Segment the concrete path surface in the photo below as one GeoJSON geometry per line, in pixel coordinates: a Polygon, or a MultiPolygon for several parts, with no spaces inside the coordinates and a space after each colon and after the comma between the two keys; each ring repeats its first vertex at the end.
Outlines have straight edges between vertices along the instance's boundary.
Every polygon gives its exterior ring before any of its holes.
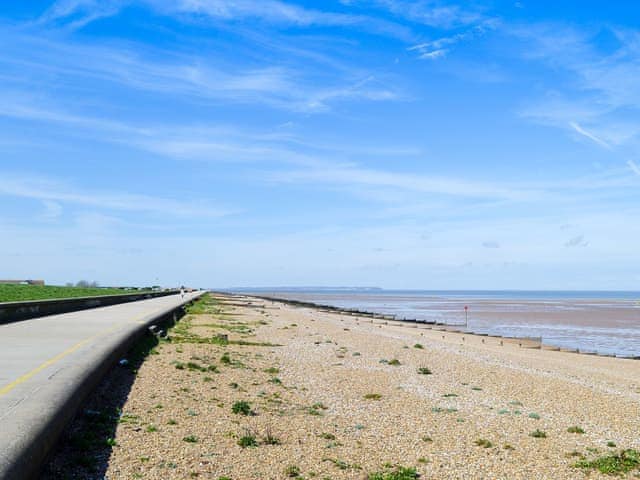
{"type": "Polygon", "coordinates": [[[59,435],[89,392],[100,380],[109,367],[125,353],[139,334],[150,325],[202,294],[202,291],[184,295],[174,295],[129,303],[27,320],[0,326],[0,480],[27,479],[35,476],[59,435]]]}

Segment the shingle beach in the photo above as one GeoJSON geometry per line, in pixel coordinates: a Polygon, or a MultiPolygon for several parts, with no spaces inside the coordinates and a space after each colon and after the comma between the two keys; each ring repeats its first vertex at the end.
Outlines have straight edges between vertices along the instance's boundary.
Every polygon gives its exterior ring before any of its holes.
{"type": "MultiPolygon", "coordinates": [[[[640,361],[525,348],[495,338],[428,329],[424,327],[325,312],[257,299],[216,295],[188,314],[169,332],[172,341],[159,343],[137,371],[106,458],[104,475],[110,479],[180,479],[191,478],[244,480],[257,479],[365,479],[413,469],[423,479],[553,479],[612,478],[588,466],[589,461],[640,448],[640,361]]],[[[51,479],[62,472],[82,478],[93,478],[70,459],[78,450],[64,445],[48,468],[51,479]]],[[[636,478],[639,471],[633,464],[621,478],[636,478]]]]}

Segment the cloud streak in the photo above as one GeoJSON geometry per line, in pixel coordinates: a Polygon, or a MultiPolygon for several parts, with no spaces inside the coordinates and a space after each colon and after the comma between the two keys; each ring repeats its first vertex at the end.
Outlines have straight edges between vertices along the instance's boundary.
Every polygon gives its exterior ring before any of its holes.
{"type": "Polygon", "coordinates": [[[42,201],[48,210],[57,214],[61,213],[61,204],[70,204],[101,209],[128,212],[142,212],[161,216],[184,217],[193,217],[202,216],[210,218],[231,215],[233,211],[212,206],[202,202],[185,202],[166,198],[122,192],[86,191],[79,189],[75,189],[58,181],[47,178],[36,178],[3,172],[0,176],[0,195],[42,201]]]}

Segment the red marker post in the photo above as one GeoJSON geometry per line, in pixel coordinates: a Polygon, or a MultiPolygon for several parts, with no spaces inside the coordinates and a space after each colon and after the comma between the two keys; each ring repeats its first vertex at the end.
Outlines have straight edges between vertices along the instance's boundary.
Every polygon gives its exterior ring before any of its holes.
{"type": "Polygon", "coordinates": [[[468,325],[468,306],[466,305],[464,306],[465,314],[465,327],[469,326],[468,325]]]}

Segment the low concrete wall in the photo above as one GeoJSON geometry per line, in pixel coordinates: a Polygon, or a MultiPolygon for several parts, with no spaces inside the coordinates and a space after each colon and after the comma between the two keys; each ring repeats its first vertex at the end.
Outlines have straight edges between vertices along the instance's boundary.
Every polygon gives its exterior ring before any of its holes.
{"type": "Polygon", "coordinates": [[[178,290],[169,290],[171,291],[154,292],[150,291],[131,294],[108,295],[102,296],[44,300],[17,302],[10,302],[0,303],[0,324],[4,324],[27,319],[82,310],[104,306],[113,305],[146,299],[159,297],[176,294],[178,290]]]}
{"type": "Polygon", "coordinates": [[[0,444],[0,480],[34,480],[38,477],[43,465],[65,428],[74,417],[84,401],[114,364],[147,332],[150,325],[169,320],[175,320],[184,307],[206,293],[205,290],[187,295],[180,303],[148,315],[129,328],[124,328],[112,335],[95,342],[82,359],[56,373],[55,381],[47,382],[37,393],[24,400],[13,416],[11,424],[4,426],[5,430],[2,434],[8,439],[8,444],[0,444]]]}

